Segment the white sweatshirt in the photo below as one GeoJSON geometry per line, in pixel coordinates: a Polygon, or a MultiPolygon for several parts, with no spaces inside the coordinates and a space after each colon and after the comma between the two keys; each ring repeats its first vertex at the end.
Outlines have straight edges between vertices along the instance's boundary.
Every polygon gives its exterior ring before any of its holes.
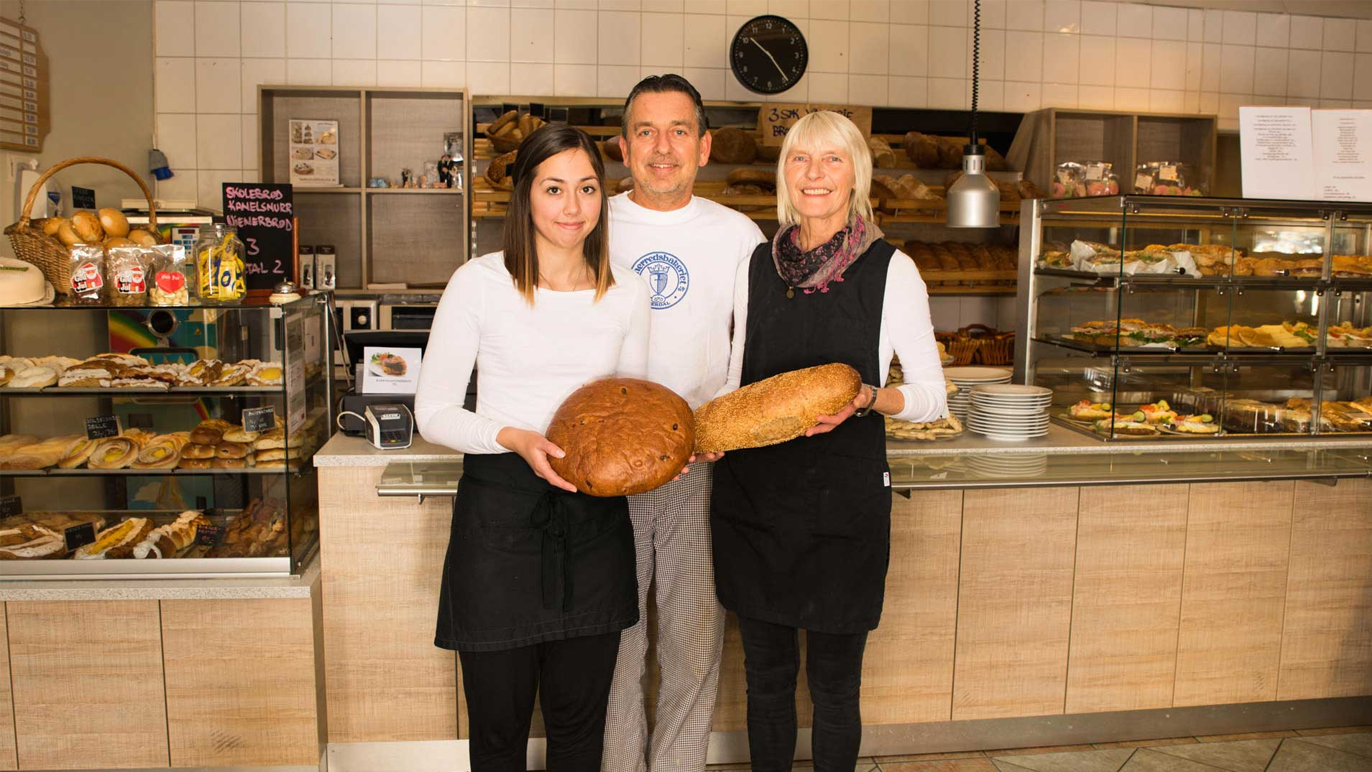
{"type": "Polygon", "coordinates": [[[466,453],[491,454],[510,452],[495,439],[504,426],[545,432],[557,408],[574,390],[595,379],[616,376],[643,378],[647,372],[649,324],[648,290],[634,272],[612,265],[615,283],[597,303],[592,290],[565,292],[537,289],[532,309],[516,290],[500,251],[468,261],[454,273],[439,303],[423,360],[415,404],[416,424],[425,439],[466,453]],[[476,411],[462,408],[474,362],[478,373],[476,411]]]}
{"type": "MultiPolygon", "coordinates": [[[[911,258],[897,249],[889,264],[879,335],[878,351],[882,386],[886,384],[893,352],[899,355],[906,384],[897,387],[905,399],[904,409],[891,417],[901,420],[916,422],[930,421],[947,416],[945,384],[935,342],[926,286],[911,258]]],[[[739,388],[742,376],[749,291],[749,269],[746,261],[737,272],[734,299],[735,329],[726,392],[739,388]]],[[[843,291],[843,285],[833,285],[832,291],[843,291]]]]}
{"type": "Polygon", "coordinates": [[[667,212],[651,210],[632,202],[627,193],[609,199],[611,260],[640,274],[651,294],[652,318],[647,378],[673,390],[695,408],[715,397],[727,381],[730,350],[729,326],[733,313],[733,286],[738,267],[746,264],[755,246],[766,241],[759,227],[743,214],[696,196],[683,208],[667,212]]]}

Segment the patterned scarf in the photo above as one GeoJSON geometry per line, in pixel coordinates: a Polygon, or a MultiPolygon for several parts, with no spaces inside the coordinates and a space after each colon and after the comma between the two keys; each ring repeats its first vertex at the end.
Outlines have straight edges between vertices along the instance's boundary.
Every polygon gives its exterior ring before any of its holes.
{"type": "Polygon", "coordinates": [[[816,292],[827,293],[831,282],[843,282],[843,272],[877,240],[882,239],[883,233],[876,224],[865,221],[861,215],[854,214],[847,225],[826,242],[807,252],[802,250],[799,241],[799,225],[781,229],[774,238],[772,248],[774,262],[779,275],[791,289],[801,287],[806,295],[816,292]]]}

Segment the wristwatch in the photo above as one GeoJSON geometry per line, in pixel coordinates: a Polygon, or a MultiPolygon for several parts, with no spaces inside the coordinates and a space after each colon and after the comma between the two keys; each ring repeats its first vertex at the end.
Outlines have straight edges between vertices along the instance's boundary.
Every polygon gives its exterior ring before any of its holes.
{"type": "Polygon", "coordinates": [[[866,406],[855,411],[855,416],[860,418],[864,417],[872,411],[878,396],[877,387],[865,384],[861,388],[870,390],[871,397],[866,406]]]}

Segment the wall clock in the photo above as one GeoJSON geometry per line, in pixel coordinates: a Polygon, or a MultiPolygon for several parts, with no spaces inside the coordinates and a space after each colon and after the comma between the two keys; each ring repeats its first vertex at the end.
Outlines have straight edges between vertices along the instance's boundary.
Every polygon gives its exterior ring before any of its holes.
{"type": "Polygon", "coordinates": [[[731,69],[740,83],[751,91],[762,94],[775,94],[783,92],[794,86],[804,74],[808,61],[808,47],[801,30],[792,22],[777,15],[763,15],[752,19],[745,23],[734,36],[729,53],[731,69]]]}

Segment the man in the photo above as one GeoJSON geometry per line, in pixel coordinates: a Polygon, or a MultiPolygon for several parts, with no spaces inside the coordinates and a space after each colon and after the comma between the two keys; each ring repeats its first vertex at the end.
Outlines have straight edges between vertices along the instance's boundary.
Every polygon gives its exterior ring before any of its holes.
{"type": "MultiPolygon", "coordinates": [[[[621,149],[634,181],[633,190],[610,199],[610,259],[635,270],[649,286],[652,308],[648,378],[671,388],[695,408],[708,401],[726,384],[735,273],[764,238],[756,224],[740,213],[692,194],[696,173],[708,162],[711,144],[701,99],[694,86],[678,75],[647,77],[632,90],[625,104],[621,149]]],[[[612,772],[704,770],[717,687],[724,614],[715,595],[709,526],[712,457],[698,458],[689,474],[652,492],[629,498],[636,541],[640,622],[623,633],[607,715],[603,769],[612,772]],[[658,620],[657,650],[661,673],[654,732],[648,737],[642,684],[647,648],[647,596],[653,588],[658,620]]]]}

